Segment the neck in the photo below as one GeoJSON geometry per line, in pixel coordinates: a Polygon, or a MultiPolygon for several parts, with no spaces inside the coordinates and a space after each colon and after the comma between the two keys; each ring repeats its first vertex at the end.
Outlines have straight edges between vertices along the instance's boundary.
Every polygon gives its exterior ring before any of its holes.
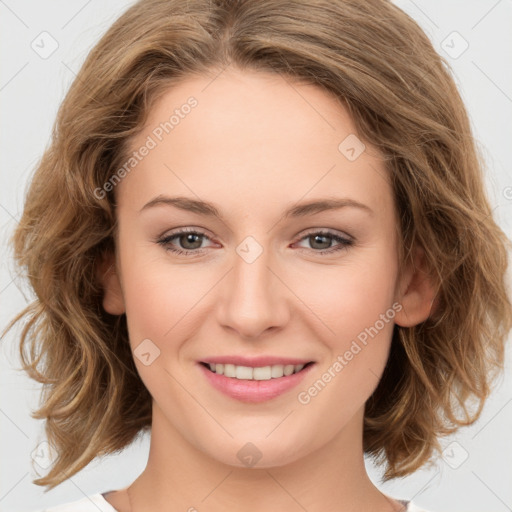
{"type": "Polygon", "coordinates": [[[285,465],[269,467],[263,467],[259,464],[253,467],[237,467],[225,464],[208,456],[205,452],[192,444],[168,422],[160,409],[154,405],[150,452],[146,469],[130,487],[132,512],[151,510],[166,512],[207,509],[212,512],[230,510],[243,510],[247,512],[294,510],[350,512],[365,510],[393,511],[402,509],[397,502],[383,495],[373,484],[366,473],[362,447],[362,425],[364,409],[359,410],[341,432],[334,433],[331,442],[310,450],[308,455],[285,465]]]}

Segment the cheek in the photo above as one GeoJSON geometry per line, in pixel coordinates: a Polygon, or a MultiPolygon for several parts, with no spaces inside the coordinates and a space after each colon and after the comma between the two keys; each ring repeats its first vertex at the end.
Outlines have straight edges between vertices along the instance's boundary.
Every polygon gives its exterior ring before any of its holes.
{"type": "MultiPolygon", "coordinates": [[[[369,397],[377,385],[387,361],[394,324],[394,318],[400,306],[394,303],[394,293],[397,270],[397,262],[391,246],[387,247],[383,244],[365,250],[363,256],[346,258],[343,266],[329,269],[329,275],[324,275],[323,286],[315,278],[308,279],[308,287],[303,289],[303,295],[309,289],[308,306],[322,319],[322,324],[315,330],[329,353],[320,371],[326,372],[324,381],[337,398],[351,404],[356,408],[369,397]]],[[[330,392],[323,394],[323,400],[329,401],[330,392]]]]}
{"type": "Polygon", "coordinates": [[[338,300],[337,305],[327,312],[328,297],[324,297],[326,316],[321,317],[330,330],[320,326],[316,331],[318,340],[323,343],[325,350],[318,372],[304,383],[297,396],[299,404],[314,404],[305,410],[312,416],[322,416],[325,410],[329,410],[329,425],[325,428],[331,428],[333,435],[338,427],[348,421],[365,403],[377,387],[387,362],[392,338],[396,310],[391,302],[392,298],[392,288],[385,285],[379,286],[367,276],[360,279],[353,275],[344,281],[346,287],[340,292],[329,297],[333,300],[338,300]]]}
{"type": "Polygon", "coordinates": [[[130,229],[130,222],[120,223],[119,250],[119,259],[128,327],[130,335],[130,342],[134,347],[144,339],[162,340],[167,333],[171,335],[173,327],[187,312],[198,299],[197,295],[201,284],[191,266],[171,264],[166,252],[152,242],[140,242],[143,236],[135,230],[130,229]]]}
{"type": "Polygon", "coordinates": [[[389,311],[393,304],[397,267],[393,252],[384,250],[381,246],[365,250],[354,256],[350,255],[341,265],[325,267],[320,273],[309,275],[306,280],[296,280],[294,289],[315,315],[324,325],[324,339],[329,340],[329,344],[341,350],[349,340],[351,340],[378,322],[377,328],[382,329],[381,315],[394,318],[394,310],[389,311]]]}
{"type": "Polygon", "coordinates": [[[139,338],[152,338],[159,340],[169,339],[183,328],[192,319],[194,306],[200,299],[213,286],[197,272],[183,267],[176,268],[161,262],[155,262],[151,264],[147,263],[126,268],[124,290],[127,316],[130,335],[134,342],[139,338]]]}

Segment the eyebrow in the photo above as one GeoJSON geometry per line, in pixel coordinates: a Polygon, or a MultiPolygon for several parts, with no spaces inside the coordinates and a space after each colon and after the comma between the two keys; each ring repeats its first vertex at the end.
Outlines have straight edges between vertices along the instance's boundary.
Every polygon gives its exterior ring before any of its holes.
{"type": "MultiPolygon", "coordinates": [[[[349,198],[326,198],[318,200],[313,200],[295,205],[286,210],[283,216],[285,218],[296,218],[316,214],[324,211],[335,210],[347,207],[351,207],[360,209],[373,216],[374,212],[369,206],[349,198]]],[[[163,195],[159,195],[151,200],[142,207],[140,212],[153,207],[165,205],[174,207],[204,216],[215,217],[224,221],[224,219],[220,212],[212,203],[183,196],[171,197],[163,195]]]]}

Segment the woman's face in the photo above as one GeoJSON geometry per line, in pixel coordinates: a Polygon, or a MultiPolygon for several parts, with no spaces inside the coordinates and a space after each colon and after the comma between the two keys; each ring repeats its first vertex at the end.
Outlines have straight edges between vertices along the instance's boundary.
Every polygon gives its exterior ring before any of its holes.
{"type": "Polygon", "coordinates": [[[241,467],[260,457],[259,466],[269,467],[292,462],[349,434],[360,436],[364,404],[378,383],[387,359],[398,304],[396,213],[387,171],[374,148],[364,147],[346,110],[332,97],[315,86],[299,85],[278,75],[228,70],[214,79],[193,77],[174,87],[154,105],[144,130],[131,143],[137,162],[115,188],[118,204],[117,273],[121,291],[116,294],[116,277],[108,283],[103,306],[112,313],[126,312],[130,339],[138,372],[153,398],[153,428],[167,429],[218,461],[241,467]],[[310,363],[295,375],[288,375],[291,365],[310,363]],[[212,367],[229,375],[214,375],[204,363],[224,365],[212,367]]]}

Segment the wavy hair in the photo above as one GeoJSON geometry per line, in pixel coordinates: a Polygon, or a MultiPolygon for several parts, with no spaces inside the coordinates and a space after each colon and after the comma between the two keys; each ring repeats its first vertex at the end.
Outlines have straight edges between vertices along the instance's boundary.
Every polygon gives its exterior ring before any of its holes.
{"type": "Polygon", "coordinates": [[[23,213],[12,239],[16,263],[28,279],[36,297],[6,328],[24,319],[19,348],[23,369],[42,386],[42,404],[31,416],[45,420],[46,437],[58,454],[47,475],[33,482],[51,489],[86,466],[93,458],[121,450],[151,425],[151,397],[138,375],[129,346],[125,315],[111,316],[102,309],[102,289],[96,273],[101,257],[115,250],[116,219],[114,193],[96,194],[125,160],[132,137],[140,131],[154,102],[179,81],[195,74],[219,73],[228,66],[277,73],[292,80],[313,84],[334,95],[346,105],[361,138],[381,150],[390,173],[399,220],[401,269],[412,257],[414,246],[422,246],[431,276],[436,279],[436,309],[426,321],[409,329],[395,325],[389,359],[380,383],[366,404],[363,436],[365,453],[386,466],[384,480],[409,474],[427,462],[440,447],[438,438],[478,419],[493,382],[503,368],[505,341],[512,326],[512,308],[505,284],[510,242],[494,220],[484,186],[484,162],[476,147],[466,111],[446,61],[434,49],[427,36],[414,20],[388,0],[139,0],[119,17],[88,55],[58,111],[49,146],[38,163],[27,194],[23,213]]]}

